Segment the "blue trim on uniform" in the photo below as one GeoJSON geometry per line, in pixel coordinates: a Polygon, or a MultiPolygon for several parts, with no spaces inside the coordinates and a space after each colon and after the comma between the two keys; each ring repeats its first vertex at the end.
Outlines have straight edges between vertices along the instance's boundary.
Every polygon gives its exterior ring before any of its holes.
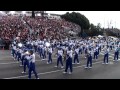
{"type": "Polygon", "coordinates": [[[77,63],[79,63],[78,55],[77,52],[74,56],[74,64],[77,60],[77,63]]]}
{"type": "Polygon", "coordinates": [[[63,67],[62,56],[59,56],[57,60],[57,67],[59,65],[59,61],[63,67]]]}
{"type": "Polygon", "coordinates": [[[109,54],[108,53],[104,55],[104,63],[106,63],[107,62],[108,64],[108,58],[109,54]]]}
{"type": "Polygon", "coordinates": [[[70,68],[70,72],[73,72],[72,59],[73,58],[69,57],[68,58],[66,61],[66,65],[65,72],[67,72],[68,68],[70,68]]]}
{"type": "Polygon", "coordinates": [[[52,63],[52,53],[49,52],[48,55],[48,63],[52,63]]]}
{"type": "Polygon", "coordinates": [[[31,79],[31,74],[32,70],[35,75],[36,79],[38,78],[38,77],[35,67],[35,63],[31,62],[30,61],[29,68],[29,74],[28,78],[31,79]]]}
{"type": "Polygon", "coordinates": [[[114,60],[118,59],[116,60],[118,60],[119,55],[119,51],[118,51],[116,52],[115,52],[114,56],[114,60]]]}
{"type": "Polygon", "coordinates": [[[89,65],[89,63],[91,68],[92,66],[92,56],[91,55],[87,57],[87,68],[89,65]]]}

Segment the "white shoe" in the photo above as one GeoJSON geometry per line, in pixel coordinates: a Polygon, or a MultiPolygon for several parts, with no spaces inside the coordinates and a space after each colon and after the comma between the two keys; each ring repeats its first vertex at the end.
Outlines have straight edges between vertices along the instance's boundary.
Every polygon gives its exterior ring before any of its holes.
{"type": "Polygon", "coordinates": [[[85,67],[86,70],[88,67],[85,67]]]}
{"type": "Polygon", "coordinates": [[[53,66],[57,68],[59,66],[53,66]]]}
{"type": "Polygon", "coordinates": [[[31,71],[31,75],[33,72],[34,71],[31,71]]]}
{"type": "Polygon", "coordinates": [[[71,63],[74,64],[76,63],[71,63]]]}
{"type": "Polygon", "coordinates": [[[81,63],[76,63],[79,64],[81,63]]]}
{"type": "Polygon", "coordinates": [[[107,62],[106,64],[108,64],[107,62]]]}
{"type": "Polygon", "coordinates": [[[36,78],[39,79],[41,78],[36,78]]]}
{"type": "Polygon", "coordinates": [[[23,71],[22,74],[27,73],[23,71]]]}
{"type": "Polygon", "coordinates": [[[93,67],[88,67],[91,69],[93,67]]]}
{"type": "Polygon", "coordinates": [[[72,74],[70,71],[68,74],[72,74]]]}
{"type": "Polygon", "coordinates": [[[21,68],[23,65],[20,65],[21,68]]]}
{"type": "Polygon", "coordinates": [[[115,61],[114,59],[113,61],[115,61]]]}
{"type": "Polygon", "coordinates": [[[46,63],[49,64],[49,62],[46,63]]]}
{"type": "Polygon", "coordinates": [[[42,61],[43,61],[47,59],[42,59],[42,61]]]}
{"type": "Polygon", "coordinates": [[[64,66],[61,66],[61,68],[64,68],[64,66]]]}
{"type": "Polygon", "coordinates": [[[63,72],[63,74],[66,74],[68,72],[63,72]]]}

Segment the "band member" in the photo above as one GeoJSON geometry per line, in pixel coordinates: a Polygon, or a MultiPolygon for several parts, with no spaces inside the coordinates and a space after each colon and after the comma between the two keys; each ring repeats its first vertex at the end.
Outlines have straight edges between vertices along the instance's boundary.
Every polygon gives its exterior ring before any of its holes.
{"type": "Polygon", "coordinates": [[[23,69],[24,69],[22,73],[26,73],[26,65],[29,69],[29,64],[30,54],[27,50],[24,54],[24,58],[23,59],[24,65],[23,69]]]}
{"type": "Polygon", "coordinates": [[[80,45],[79,52],[79,54],[82,54],[83,46],[84,45],[80,45]]]}
{"type": "Polygon", "coordinates": [[[66,61],[67,53],[67,47],[65,47],[64,52],[64,61],[66,61]]]}
{"type": "Polygon", "coordinates": [[[42,54],[44,60],[46,57],[46,47],[44,45],[42,49],[42,54]]]}
{"type": "Polygon", "coordinates": [[[18,55],[17,60],[20,61],[21,61],[21,52],[22,52],[21,48],[18,48],[18,54],[17,52],[18,55]]]}
{"type": "Polygon", "coordinates": [[[111,41],[110,44],[110,48],[112,51],[113,46],[111,41]]]}
{"type": "Polygon", "coordinates": [[[57,62],[57,66],[54,67],[58,67],[59,65],[59,61],[61,64],[61,68],[65,67],[63,65],[62,58],[63,54],[63,50],[60,48],[59,47],[57,54],[58,54],[57,57],[58,55],[57,62]]]}
{"type": "Polygon", "coordinates": [[[34,55],[33,50],[30,50],[30,54],[29,65],[29,74],[28,78],[31,79],[31,74],[32,70],[35,75],[36,79],[39,79],[36,71],[35,64],[35,53],[34,55]]]}
{"type": "Polygon", "coordinates": [[[52,48],[51,45],[48,49],[48,60],[47,64],[53,63],[52,62],[52,48]]]}
{"type": "Polygon", "coordinates": [[[39,45],[38,50],[40,57],[41,59],[42,55],[42,45],[39,45]]]}
{"type": "Polygon", "coordinates": [[[92,68],[92,50],[87,50],[87,64],[85,68],[87,69],[88,68],[92,68]]]}
{"type": "Polygon", "coordinates": [[[19,58],[19,49],[17,45],[16,51],[16,55],[15,59],[18,60],[18,63],[19,61],[18,56],[19,58]]]}
{"type": "Polygon", "coordinates": [[[12,55],[15,61],[16,51],[16,47],[17,46],[13,45],[12,50],[12,55]]]}
{"type": "Polygon", "coordinates": [[[109,51],[109,47],[107,45],[104,49],[104,59],[103,64],[108,64],[109,51]]]}
{"type": "Polygon", "coordinates": [[[94,59],[98,59],[98,48],[96,46],[94,49],[94,59]]]}
{"type": "Polygon", "coordinates": [[[68,68],[70,68],[70,70],[69,74],[72,74],[73,70],[72,61],[72,56],[73,52],[69,46],[69,48],[67,52],[67,56],[66,65],[65,72],[62,73],[67,73],[68,68]]]}
{"type": "Polygon", "coordinates": [[[118,62],[119,51],[118,44],[115,48],[114,59],[113,61],[117,60],[118,62]]]}
{"type": "Polygon", "coordinates": [[[36,41],[35,40],[34,45],[35,52],[37,52],[37,48],[38,42],[36,41]]]}
{"type": "Polygon", "coordinates": [[[21,51],[21,65],[19,66],[24,66],[24,61],[23,63],[24,59],[24,55],[25,57],[24,52],[24,48],[22,48],[21,51]]]}
{"type": "Polygon", "coordinates": [[[77,64],[81,64],[79,62],[78,56],[79,52],[79,50],[78,46],[77,46],[74,53],[75,53],[74,57],[74,61],[73,63],[74,65],[77,59],[77,64]]]}
{"type": "Polygon", "coordinates": [[[101,52],[101,43],[99,43],[99,52],[101,52]]]}

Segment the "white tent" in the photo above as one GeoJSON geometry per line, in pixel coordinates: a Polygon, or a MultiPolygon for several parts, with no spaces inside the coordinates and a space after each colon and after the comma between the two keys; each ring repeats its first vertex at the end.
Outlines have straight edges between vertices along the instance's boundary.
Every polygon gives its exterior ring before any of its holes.
{"type": "Polygon", "coordinates": [[[104,36],[98,35],[99,38],[102,38],[104,36]]]}

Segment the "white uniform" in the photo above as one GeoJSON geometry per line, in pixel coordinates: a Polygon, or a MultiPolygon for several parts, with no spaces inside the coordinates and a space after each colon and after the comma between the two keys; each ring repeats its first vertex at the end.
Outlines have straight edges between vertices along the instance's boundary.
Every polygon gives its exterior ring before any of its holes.
{"type": "Polygon", "coordinates": [[[105,54],[109,53],[109,48],[105,48],[104,54],[105,54]]]}
{"type": "Polygon", "coordinates": [[[35,63],[35,54],[31,55],[30,56],[29,59],[30,57],[30,62],[35,63]]]}
{"type": "Polygon", "coordinates": [[[75,49],[75,51],[78,55],[79,51],[79,48],[75,49]]]}
{"type": "Polygon", "coordinates": [[[68,56],[72,58],[73,51],[71,50],[69,51],[67,51],[67,54],[70,55],[68,56]]]}
{"type": "Polygon", "coordinates": [[[118,50],[118,47],[115,47],[115,52],[119,51],[118,50]]]}
{"type": "Polygon", "coordinates": [[[26,55],[25,58],[30,61],[30,58],[32,58],[28,55],[26,55]]]}
{"type": "Polygon", "coordinates": [[[63,54],[63,50],[58,50],[58,55],[62,56],[63,54]]]}
{"type": "Polygon", "coordinates": [[[35,43],[35,46],[39,45],[38,44],[37,40],[35,43]]]}
{"type": "Polygon", "coordinates": [[[48,48],[48,52],[52,53],[52,48],[48,48]]]}
{"type": "Polygon", "coordinates": [[[16,50],[16,46],[13,46],[13,50],[16,50]]]}

